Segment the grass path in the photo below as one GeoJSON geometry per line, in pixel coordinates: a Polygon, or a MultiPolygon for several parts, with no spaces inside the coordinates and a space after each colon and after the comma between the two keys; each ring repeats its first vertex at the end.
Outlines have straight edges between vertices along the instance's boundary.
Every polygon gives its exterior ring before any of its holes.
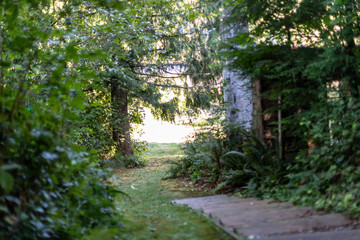
{"type": "Polygon", "coordinates": [[[220,239],[229,240],[231,238],[209,220],[199,213],[192,211],[185,207],[171,204],[171,200],[188,197],[201,196],[206,195],[206,193],[196,191],[193,187],[176,180],[161,180],[166,174],[170,166],[171,161],[175,160],[181,156],[182,151],[179,149],[178,144],[150,144],[149,149],[143,157],[149,162],[148,167],[136,169],[118,169],[116,174],[122,181],[122,185],[121,189],[130,196],[131,201],[122,196],[119,200],[119,208],[127,221],[127,230],[132,233],[126,239],[145,239],[143,240],[155,239],[174,240],[172,239],[191,240],[209,240],[220,239]]]}

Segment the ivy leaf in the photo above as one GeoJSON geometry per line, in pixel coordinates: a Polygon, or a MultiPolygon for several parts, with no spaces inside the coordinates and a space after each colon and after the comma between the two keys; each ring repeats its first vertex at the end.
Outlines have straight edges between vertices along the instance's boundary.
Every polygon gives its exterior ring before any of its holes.
{"type": "Polygon", "coordinates": [[[0,205],[0,213],[1,211],[6,213],[10,212],[9,211],[7,207],[8,206],[0,205]]]}
{"type": "Polygon", "coordinates": [[[189,16],[188,16],[191,21],[194,21],[198,15],[198,13],[190,13],[189,16]]]}
{"type": "Polygon", "coordinates": [[[0,168],[1,170],[6,171],[17,169],[21,169],[21,166],[17,164],[5,164],[7,165],[2,165],[0,168]]]}
{"type": "Polygon", "coordinates": [[[9,193],[12,189],[13,188],[14,180],[13,176],[7,172],[3,171],[0,171],[0,184],[2,188],[3,188],[5,192],[9,193]]]}
{"type": "Polygon", "coordinates": [[[59,158],[58,154],[52,153],[45,151],[40,155],[43,157],[43,158],[49,162],[51,162],[59,158]]]}
{"type": "Polygon", "coordinates": [[[73,98],[70,102],[70,106],[81,110],[84,110],[84,100],[81,96],[77,96],[73,98]]]}

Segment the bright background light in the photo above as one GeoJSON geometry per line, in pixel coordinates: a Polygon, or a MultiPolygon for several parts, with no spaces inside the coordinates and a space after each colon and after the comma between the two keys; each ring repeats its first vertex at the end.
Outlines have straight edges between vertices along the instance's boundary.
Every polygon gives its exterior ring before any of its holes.
{"type": "Polygon", "coordinates": [[[137,134],[135,134],[135,138],[141,140],[149,142],[166,143],[178,143],[185,142],[187,136],[194,132],[194,128],[189,126],[181,125],[177,125],[172,123],[155,120],[150,111],[151,110],[145,110],[145,114],[144,126],[142,127],[144,134],[140,136],[137,134]]]}

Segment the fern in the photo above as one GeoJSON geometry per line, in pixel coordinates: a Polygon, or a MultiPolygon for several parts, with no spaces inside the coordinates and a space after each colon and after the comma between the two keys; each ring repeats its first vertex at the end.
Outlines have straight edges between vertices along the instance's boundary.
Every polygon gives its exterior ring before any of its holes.
{"type": "Polygon", "coordinates": [[[281,173],[279,176],[280,165],[280,161],[277,156],[276,152],[257,137],[255,136],[249,136],[244,142],[242,146],[242,151],[230,151],[224,154],[221,158],[221,162],[224,166],[226,179],[227,184],[234,186],[241,186],[241,187],[249,185],[252,182],[259,182],[268,176],[281,177],[281,173]]]}
{"type": "Polygon", "coordinates": [[[247,161],[247,155],[243,153],[236,151],[230,151],[222,156],[221,159],[221,163],[228,169],[241,169],[247,161]]]}

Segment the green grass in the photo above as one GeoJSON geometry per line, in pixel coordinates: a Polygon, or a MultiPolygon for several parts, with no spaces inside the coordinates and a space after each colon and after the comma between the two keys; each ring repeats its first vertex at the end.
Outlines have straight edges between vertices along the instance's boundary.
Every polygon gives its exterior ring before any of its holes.
{"type": "Polygon", "coordinates": [[[197,212],[189,210],[187,207],[170,204],[172,200],[182,198],[206,195],[206,193],[196,191],[190,184],[175,180],[162,180],[166,175],[171,161],[181,157],[182,152],[177,144],[158,144],[152,143],[144,156],[149,163],[148,167],[135,169],[117,169],[117,175],[122,181],[122,191],[128,194],[131,200],[123,196],[119,196],[119,209],[127,221],[125,225],[126,230],[130,232],[126,239],[162,239],[167,240],[178,239],[185,240],[189,239],[194,240],[232,239],[208,219],[197,212]]]}
{"type": "Polygon", "coordinates": [[[181,148],[181,144],[173,143],[149,143],[148,148],[148,150],[144,153],[142,157],[147,160],[150,160],[154,158],[169,158],[170,160],[174,158],[183,156],[183,151],[181,148]]]}

